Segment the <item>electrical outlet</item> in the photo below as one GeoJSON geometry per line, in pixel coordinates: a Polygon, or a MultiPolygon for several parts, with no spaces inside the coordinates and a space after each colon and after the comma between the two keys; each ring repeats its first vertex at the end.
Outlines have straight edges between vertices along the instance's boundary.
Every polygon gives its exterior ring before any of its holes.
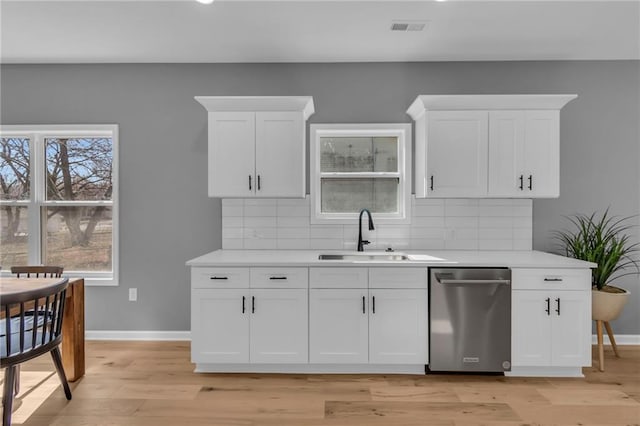
{"type": "Polygon", "coordinates": [[[129,288],[129,301],[137,301],[137,288],[129,288]]]}

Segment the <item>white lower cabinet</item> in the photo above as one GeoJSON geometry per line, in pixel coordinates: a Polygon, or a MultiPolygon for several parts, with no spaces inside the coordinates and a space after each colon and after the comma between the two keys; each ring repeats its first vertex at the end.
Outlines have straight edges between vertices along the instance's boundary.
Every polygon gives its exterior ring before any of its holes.
{"type": "Polygon", "coordinates": [[[428,322],[427,311],[428,302],[426,289],[376,289],[370,291],[371,310],[369,316],[369,362],[376,364],[427,364],[427,326],[428,322]]]}
{"type": "Polygon", "coordinates": [[[570,368],[577,369],[577,375],[581,367],[591,365],[591,303],[590,270],[513,270],[512,277],[513,282],[512,303],[512,364],[515,372],[519,368],[570,368]]]}
{"type": "Polygon", "coordinates": [[[272,364],[308,363],[308,289],[306,268],[271,269],[267,268],[193,268],[192,273],[192,311],[191,315],[192,361],[198,364],[244,364],[249,363],[272,364]]]}
{"type": "Polygon", "coordinates": [[[244,363],[249,362],[249,315],[247,309],[247,297],[249,293],[247,289],[192,289],[192,317],[191,332],[192,336],[191,351],[192,362],[199,363],[244,363]],[[245,307],[243,313],[243,296],[245,307]]]}
{"type": "Polygon", "coordinates": [[[356,364],[368,362],[368,310],[367,303],[368,293],[366,289],[310,289],[309,307],[310,363],[331,363],[356,364]]]}
{"type": "Polygon", "coordinates": [[[259,363],[308,363],[308,334],[307,289],[262,289],[251,291],[252,305],[249,334],[250,338],[250,362],[259,363]]]}
{"type": "Polygon", "coordinates": [[[192,304],[192,361],[198,363],[307,363],[307,320],[307,290],[299,289],[194,289],[192,304]]]}
{"type": "MultiPolygon", "coordinates": [[[[329,268],[318,271],[312,267],[310,285],[310,363],[367,364],[384,364],[425,365],[427,361],[427,326],[428,322],[427,309],[426,269],[412,268],[370,268],[368,274],[369,289],[363,287],[360,281],[353,282],[354,289],[343,288],[349,283],[342,279],[340,268],[329,268]],[[315,280],[314,276],[335,276],[335,288],[324,288],[330,285],[326,280],[315,280]],[[404,286],[411,288],[393,288],[404,286]]],[[[346,269],[343,274],[353,274],[346,269]]]]}

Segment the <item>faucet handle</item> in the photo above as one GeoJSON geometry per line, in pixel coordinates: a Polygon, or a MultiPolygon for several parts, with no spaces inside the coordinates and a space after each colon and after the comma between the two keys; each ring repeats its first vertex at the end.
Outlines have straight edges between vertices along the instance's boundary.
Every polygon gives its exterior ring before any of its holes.
{"type": "Polygon", "coordinates": [[[370,241],[366,240],[362,240],[362,244],[365,245],[369,245],[370,243],[370,241]]]}

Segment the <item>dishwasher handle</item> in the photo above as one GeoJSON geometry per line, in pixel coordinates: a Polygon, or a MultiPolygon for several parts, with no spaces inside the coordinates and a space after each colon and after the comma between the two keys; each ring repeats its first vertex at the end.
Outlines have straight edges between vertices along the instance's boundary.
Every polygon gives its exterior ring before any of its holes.
{"type": "Polygon", "coordinates": [[[440,283],[444,285],[467,285],[486,284],[509,285],[511,284],[511,280],[505,279],[441,279],[436,273],[436,280],[440,283]]]}

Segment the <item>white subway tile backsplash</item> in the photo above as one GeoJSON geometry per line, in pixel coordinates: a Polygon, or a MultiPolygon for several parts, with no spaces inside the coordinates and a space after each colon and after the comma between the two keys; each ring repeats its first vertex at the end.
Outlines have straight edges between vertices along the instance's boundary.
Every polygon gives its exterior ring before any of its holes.
{"type": "Polygon", "coordinates": [[[277,217],[277,209],[275,204],[271,205],[244,205],[244,213],[245,217],[277,217]]]}
{"type": "Polygon", "coordinates": [[[512,240],[513,238],[513,228],[483,228],[478,231],[478,240],[503,240],[507,239],[512,240]]]}
{"type": "Polygon", "coordinates": [[[445,240],[445,249],[452,250],[478,250],[478,239],[472,240],[445,240]]]}
{"type": "Polygon", "coordinates": [[[237,227],[223,227],[222,232],[222,238],[225,239],[242,239],[243,237],[243,228],[237,227]]]}
{"type": "Polygon", "coordinates": [[[413,225],[410,229],[410,238],[415,239],[440,239],[444,240],[444,229],[435,227],[413,227],[413,225]]]}
{"type": "Polygon", "coordinates": [[[227,216],[223,215],[222,221],[222,225],[223,229],[229,227],[243,227],[243,217],[241,216],[227,216]]]}
{"type": "Polygon", "coordinates": [[[514,239],[525,240],[532,240],[532,228],[530,227],[528,228],[514,228],[513,231],[513,237],[514,239]]]}
{"type": "Polygon", "coordinates": [[[276,217],[276,223],[277,227],[309,227],[310,225],[308,217],[276,217]]]}
{"type": "Polygon", "coordinates": [[[530,239],[526,239],[522,240],[518,239],[514,239],[513,242],[513,250],[532,250],[532,240],[530,239]]]}
{"type": "MultiPolygon", "coordinates": [[[[395,250],[412,249],[426,250],[445,249],[480,250],[532,250],[532,201],[527,199],[418,199],[412,198],[412,221],[408,224],[378,224],[372,232],[363,223],[363,238],[372,242],[366,248],[380,250],[391,247],[395,250]]],[[[320,225],[310,224],[310,199],[222,199],[223,249],[336,249],[355,250],[358,236],[357,224],[349,225],[320,225]]]]}
{"type": "Polygon", "coordinates": [[[270,227],[274,228],[277,226],[277,222],[276,217],[270,217],[266,216],[260,217],[254,217],[248,216],[244,218],[244,227],[247,228],[270,227]]]}
{"type": "Polygon", "coordinates": [[[228,249],[243,249],[243,240],[241,239],[227,239],[223,238],[222,242],[223,248],[228,249]]]}
{"type": "Polygon", "coordinates": [[[487,228],[509,228],[509,229],[513,227],[513,218],[509,217],[479,217],[479,225],[478,223],[480,229],[487,228]]]}
{"type": "Polygon", "coordinates": [[[243,217],[244,215],[244,207],[241,205],[224,205],[223,203],[222,210],[223,218],[226,217],[243,217]]]}
{"type": "Polygon", "coordinates": [[[415,205],[413,208],[413,216],[434,216],[438,217],[440,216],[444,216],[444,205],[440,204],[441,205],[415,205]]]}
{"type": "Polygon", "coordinates": [[[243,243],[244,245],[243,249],[277,249],[277,241],[274,237],[273,239],[267,238],[260,239],[244,239],[243,243]]]}
{"type": "Polygon", "coordinates": [[[310,248],[310,242],[308,238],[295,238],[297,239],[281,238],[279,237],[277,240],[277,249],[298,250],[304,250],[310,248]]]}
{"type": "Polygon", "coordinates": [[[423,239],[417,238],[419,239],[411,239],[409,244],[411,249],[420,250],[439,250],[445,248],[445,241],[443,238],[439,239],[423,239]]]}
{"type": "Polygon", "coordinates": [[[513,247],[513,239],[489,239],[487,240],[479,240],[479,250],[511,250],[513,247]]]}
{"type": "Polygon", "coordinates": [[[454,217],[446,216],[445,219],[445,227],[460,228],[477,228],[478,224],[478,217],[454,217]]]}
{"type": "Polygon", "coordinates": [[[451,205],[445,205],[445,214],[448,218],[450,216],[467,217],[478,217],[478,211],[479,207],[476,205],[456,204],[451,205]]]}
{"type": "Polygon", "coordinates": [[[277,217],[288,217],[290,216],[295,217],[309,217],[310,211],[310,206],[306,205],[277,205],[277,217]]]}
{"type": "Polygon", "coordinates": [[[310,229],[309,238],[314,239],[329,239],[331,238],[342,239],[344,231],[343,226],[339,225],[334,226],[332,225],[313,225],[310,229]]]}
{"type": "Polygon", "coordinates": [[[250,227],[245,227],[243,237],[245,240],[250,239],[277,239],[277,228],[261,227],[252,228],[250,227]]]}
{"type": "Polygon", "coordinates": [[[309,239],[310,231],[308,227],[277,227],[277,236],[278,240],[283,239],[309,239]]]}
{"type": "Polygon", "coordinates": [[[255,198],[253,199],[244,199],[244,206],[276,206],[277,204],[277,199],[255,198]]]}
{"type": "Polygon", "coordinates": [[[338,250],[343,249],[343,240],[336,238],[334,239],[318,239],[310,240],[310,248],[317,249],[338,250]]]}

